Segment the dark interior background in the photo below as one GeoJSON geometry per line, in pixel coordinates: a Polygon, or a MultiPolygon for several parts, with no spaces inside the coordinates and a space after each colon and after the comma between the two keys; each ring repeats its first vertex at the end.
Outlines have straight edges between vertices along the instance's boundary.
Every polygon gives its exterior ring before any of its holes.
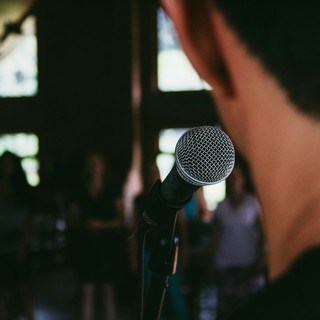
{"type": "MultiPolygon", "coordinates": [[[[155,159],[158,152],[159,130],[166,128],[181,128],[218,123],[213,101],[207,91],[177,92],[160,92],[157,87],[157,36],[156,13],[158,5],[156,0],[105,1],[107,0],[0,0],[0,47],[12,32],[7,23],[17,27],[30,15],[35,15],[38,44],[38,93],[35,97],[12,98],[0,98],[0,134],[24,132],[36,134],[39,138],[40,183],[35,189],[39,201],[35,218],[34,239],[35,243],[34,266],[37,275],[42,272],[48,275],[48,270],[57,270],[57,266],[65,264],[64,246],[56,222],[60,219],[59,194],[76,182],[81,156],[88,150],[99,150],[108,158],[113,180],[123,185],[127,196],[126,214],[130,223],[133,196],[138,189],[132,177],[141,177],[142,168],[155,159]]],[[[48,278],[38,283],[40,302],[47,296],[54,301],[59,298],[65,274],[56,281],[50,273],[48,278]]],[[[62,309],[69,303],[61,298],[62,309]]],[[[53,308],[58,311],[59,305],[53,308]]]]}
{"type": "Polygon", "coordinates": [[[20,98],[0,98],[0,133],[17,132],[34,132],[39,136],[40,144],[41,185],[44,187],[48,182],[69,175],[74,166],[70,164],[86,149],[99,149],[106,153],[112,166],[115,179],[125,181],[132,162],[132,145],[134,140],[142,145],[142,161],[150,161],[157,152],[157,136],[160,129],[168,127],[182,127],[213,123],[217,120],[211,100],[207,92],[160,93],[156,87],[156,11],[157,3],[153,1],[143,2],[138,0],[114,2],[99,0],[82,0],[75,2],[71,0],[49,0],[43,1],[1,0],[0,22],[3,29],[8,20],[14,18],[17,23],[30,13],[37,17],[39,92],[36,97],[20,98]],[[10,16],[3,14],[12,11],[16,12],[10,16]]]}

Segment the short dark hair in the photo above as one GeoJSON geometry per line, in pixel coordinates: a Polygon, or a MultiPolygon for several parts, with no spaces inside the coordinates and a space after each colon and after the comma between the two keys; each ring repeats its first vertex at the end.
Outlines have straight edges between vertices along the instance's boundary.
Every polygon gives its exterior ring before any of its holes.
{"type": "Polygon", "coordinates": [[[225,18],[227,22],[252,54],[258,57],[268,71],[275,75],[279,83],[286,91],[290,100],[303,112],[320,118],[320,1],[316,0],[271,0],[267,1],[261,0],[215,0],[215,5],[225,18]]]}

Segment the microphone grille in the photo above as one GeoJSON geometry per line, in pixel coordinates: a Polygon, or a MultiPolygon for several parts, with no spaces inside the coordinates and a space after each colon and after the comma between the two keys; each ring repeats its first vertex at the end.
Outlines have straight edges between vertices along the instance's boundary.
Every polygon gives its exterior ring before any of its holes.
{"type": "Polygon", "coordinates": [[[217,183],[226,179],[233,169],[235,160],[235,153],[233,144],[227,134],[217,127],[209,126],[203,126],[190,129],[183,134],[177,143],[175,152],[176,156],[176,165],[179,175],[187,182],[193,185],[199,186],[203,186],[217,183]]]}

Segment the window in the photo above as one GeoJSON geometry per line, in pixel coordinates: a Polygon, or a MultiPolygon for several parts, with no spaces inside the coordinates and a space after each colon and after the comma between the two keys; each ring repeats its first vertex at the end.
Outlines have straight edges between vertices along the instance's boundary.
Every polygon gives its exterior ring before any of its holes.
{"type": "MultiPolygon", "coordinates": [[[[160,152],[156,159],[157,165],[160,172],[161,180],[164,180],[174,164],[175,160],[175,147],[177,142],[182,135],[187,129],[177,128],[173,128],[160,131],[159,140],[159,148],[160,152]]],[[[225,181],[212,185],[203,187],[204,189],[204,195],[209,209],[214,210],[218,202],[222,201],[225,197],[225,181]]]]}
{"type": "Polygon", "coordinates": [[[10,33],[1,45],[0,50],[0,97],[12,97],[33,96],[37,94],[38,88],[38,81],[37,76],[38,72],[37,67],[37,51],[36,24],[35,17],[31,16],[25,19],[21,26],[21,34],[10,33]]]}
{"type": "Polygon", "coordinates": [[[39,162],[37,158],[38,153],[39,149],[39,142],[38,138],[35,134],[27,133],[16,133],[14,134],[4,134],[0,135],[0,157],[5,151],[9,151],[14,154],[21,158],[21,164],[26,174],[27,181],[31,186],[35,186],[39,184],[40,180],[38,172],[39,168],[39,162]]]}
{"type": "Polygon", "coordinates": [[[196,90],[211,89],[198,75],[183,52],[180,46],[173,26],[168,17],[160,7],[157,13],[158,39],[158,87],[160,91],[185,91],[196,90]]]}

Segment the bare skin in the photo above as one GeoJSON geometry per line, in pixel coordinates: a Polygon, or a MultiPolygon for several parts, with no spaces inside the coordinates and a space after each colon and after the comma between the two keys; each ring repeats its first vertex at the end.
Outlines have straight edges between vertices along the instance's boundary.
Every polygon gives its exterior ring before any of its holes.
{"type": "Polygon", "coordinates": [[[320,146],[318,142],[320,137],[320,123],[300,113],[288,99],[286,93],[274,77],[267,71],[259,60],[250,54],[235,34],[226,23],[223,16],[206,0],[162,0],[162,4],[174,22],[183,47],[191,62],[199,73],[213,88],[213,95],[216,101],[218,110],[224,125],[237,147],[247,157],[262,206],[266,239],[268,244],[268,263],[270,278],[274,280],[283,274],[300,254],[310,248],[320,244],[320,182],[318,178],[320,173],[320,146]]]}

